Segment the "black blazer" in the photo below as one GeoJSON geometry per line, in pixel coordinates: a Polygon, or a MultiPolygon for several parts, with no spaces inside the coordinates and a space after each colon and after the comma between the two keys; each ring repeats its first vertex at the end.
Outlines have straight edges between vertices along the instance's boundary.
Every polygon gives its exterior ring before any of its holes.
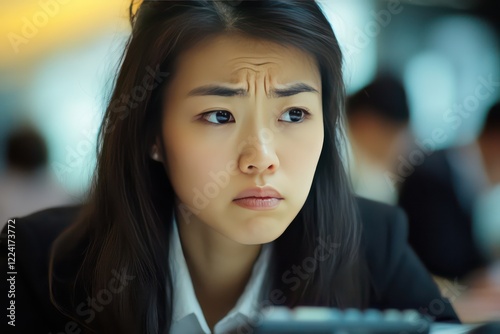
{"type": "MultiPolygon", "coordinates": [[[[459,321],[448,300],[440,295],[438,288],[407,242],[407,223],[405,213],[399,208],[364,199],[358,199],[364,231],[363,245],[366,251],[367,264],[371,275],[370,307],[379,308],[415,309],[434,318],[438,321],[459,321]]],[[[16,325],[15,329],[8,325],[4,314],[0,328],[7,328],[1,333],[73,333],[66,326],[71,320],[62,315],[50,302],[48,287],[48,264],[50,248],[53,241],[74,218],[78,210],[78,206],[49,209],[35,213],[15,221],[15,249],[17,274],[15,284],[16,325]]],[[[0,255],[2,272],[7,273],[7,226],[2,231],[0,242],[1,246],[0,255]]],[[[7,290],[6,279],[2,279],[1,290],[5,297],[7,290]]],[[[2,310],[6,311],[7,306],[4,301],[2,310]]]]}

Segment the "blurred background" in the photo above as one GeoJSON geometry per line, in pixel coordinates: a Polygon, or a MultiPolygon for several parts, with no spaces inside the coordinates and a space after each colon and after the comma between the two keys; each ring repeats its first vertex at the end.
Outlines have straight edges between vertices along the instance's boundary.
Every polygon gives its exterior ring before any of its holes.
{"type": "MultiPolygon", "coordinates": [[[[403,207],[409,215],[410,242],[430,271],[438,278],[467,282],[468,292],[457,293],[457,308],[462,304],[471,321],[479,321],[481,316],[474,315],[472,309],[479,310],[471,291],[492,291],[483,289],[500,286],[500,276],[497,261],[500,257],[500,147],[498,113],[490,111],[500,98],[500,23],[497,17],[499,3],[494,0],[319,0],[339,40],[345,56],[344,70],[349,100],[347,107],[346,130],[350,141],[346,160],[356,192],[360,195],[403,207]]],[[[95,144],[98,127],[110,93],[121,53],[130,31],[127,12],[129,0],[0,0],[0,90],[0,221],[3,226],[9,217],[21,216],[45,207],[79,202],[87,191],[95,162],[95,144]]],[[[489,317],[500,317],[500,299],[488,303],[481,299],[480,306],[489,305],[489,317]]]]}

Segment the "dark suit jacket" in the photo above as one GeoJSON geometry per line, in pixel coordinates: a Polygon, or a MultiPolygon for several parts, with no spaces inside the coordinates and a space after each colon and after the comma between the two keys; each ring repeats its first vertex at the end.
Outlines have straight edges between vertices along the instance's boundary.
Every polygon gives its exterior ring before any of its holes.
{"type": "Polygon", "coordinates": [[[399,205],[404,209],[409,218],[409,243],[430,272],[436,275],[452,279],[461,278],[476,269],[486,264],[473,238],[472,219],[472,207],[474,194],[468,193],[471,197],[466,203],[462,202],[457,194],[456,183],[463,184],[467,182],[454,172],[447,155],[455,149],[435,151],[428,156],[422,165],[416,167],[414,172],[406,178],[400,189],[399,205]]]}
{"type": "MultiPolygon", "coordinates": [[[[370,306],[376,308],[415,309],[434,318],[438,321],[459,321],[448,300],[441,296],[437,287],[424,267],[407,243],[407,225],[405,213],[399,208],[363,199],[358,199],[364,231],[364,245],[368,267],[371,275],[371,287],[370,306]]],[[[79,207],[63,207],[41,211],[15,221],[16,265],[17,274],[15,284],[16,328],[6,327],[6,319],[4,315],[1,327],[9,329],[1,333],[73,333],[66,327],[71,320],[60,314],[50,301],[48,287],[48,263],[51,244],[56,237],[73,220],[79,207]]],[[[7,272],[7,228],[4,228],[1,238],[1,267],[3,273],[7,272]]],[[[1,291],[4,295],[8,289],[3,278],[1,291]]],[[[4,302],[3,311],[7,307],[4,302]]]]}

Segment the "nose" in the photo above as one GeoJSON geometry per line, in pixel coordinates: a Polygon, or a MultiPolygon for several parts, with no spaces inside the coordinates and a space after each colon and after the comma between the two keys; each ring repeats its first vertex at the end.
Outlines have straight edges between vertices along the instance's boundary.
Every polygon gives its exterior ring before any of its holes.
{"type": "Polygon", "coordinates": [[[252,175],[257,174],[266,173],[273,174],[279,167],[279,160],[274,148],[273,141],[267,141],[261,138],[257,139],[254,136],[254,140],[250,140],[244,144],[238,162],[239,168],[243,173],[252,175]]]}

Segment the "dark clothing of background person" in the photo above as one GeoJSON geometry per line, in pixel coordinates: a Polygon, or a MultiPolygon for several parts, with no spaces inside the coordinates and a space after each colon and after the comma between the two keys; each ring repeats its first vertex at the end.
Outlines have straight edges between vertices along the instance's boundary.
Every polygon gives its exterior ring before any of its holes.
{"type": "MultiPolygon", "coordinates": [[[[477,203],[486,193],[500,184],[500,102],[496,102],[487,112],[482,129],[477,139],[469,144],[431,152],[420,166],[416,166],[414,172],[405,179],[400,190],[399,204],[409,216],[409,242],[431,273],[446,278],[459,279],[488,264],[486,257],[491,257],[490,250],[481,250],[478,246],[484,246],[485,240],[473,237],[480,228],[490,229],[486,226],[481,226],[482,222],[477,220],[477,203]]],[[[483,214],[492,214],[488,211],[483,214]]]]}
{"type": "Polygon", "coordinates": [[[455,171],[459,166],[454,166],[450,157],[457,153],[457,148],[435,151],[427,157],[422,165],[415,167],[414,172],[405,179],[400,190],[399,204],[407,213],[409,220],[409,242],[424,264],[432,274],[450,279],[461,278],[486,264],[474,240],[472,224],[473,197],[466,199],[462,196],[474,197],[474,192],[472,188],[466,191],[458,192],[458,185],[465,187],[472,184],[455,171]]]}

